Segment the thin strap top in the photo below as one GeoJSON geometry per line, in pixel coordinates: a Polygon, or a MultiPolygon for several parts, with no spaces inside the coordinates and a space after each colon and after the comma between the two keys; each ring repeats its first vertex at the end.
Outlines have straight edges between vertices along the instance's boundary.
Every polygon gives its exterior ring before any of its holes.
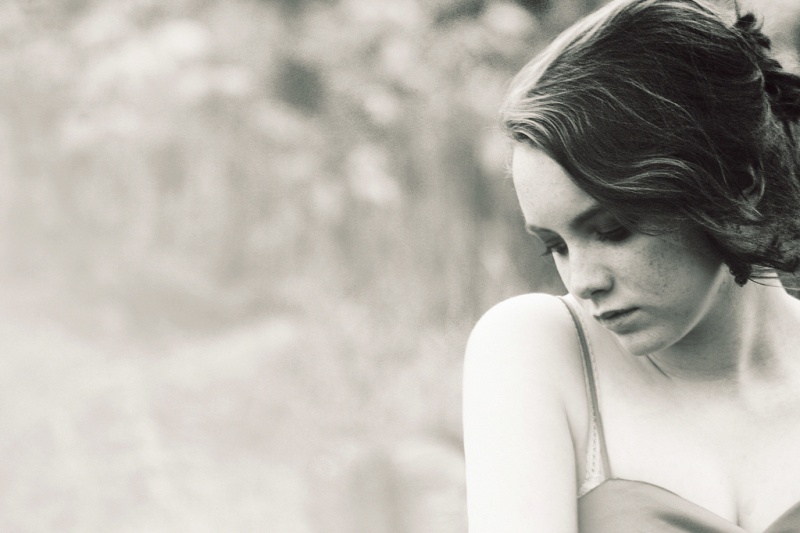
{"type": "MultiPolygon", "coordinates": [[[[570,300],[562,298],[573,320],[580,343],[584,367],[585,381],[590,413],[590,422],[584,479],[578,491],[578,515],[579,533],[699,533],[747,533],[740,526],[664,488],[642,481],[615,478],[611,476],[599,405],[594,360],[589,339],[581,320],[581,315],[570,300]]],[[[800,501],[788,509],[762,533],[800,533],[800,501]]]]}
{"type": "Polygon", "coordinates": [[[585,466],[585,473],[584,478],[579,488],[577,496],[580,497],[599,485],[610,476],[610,468],[602,425],[602,419],[599,404],[596,380],[594,373],[594,362],[591,348],[579,315],[567,299],[559,297],[568,309],[574,323],[580,343],[584,370],[584,378],[589,409],[590,419],[585,466]]]}

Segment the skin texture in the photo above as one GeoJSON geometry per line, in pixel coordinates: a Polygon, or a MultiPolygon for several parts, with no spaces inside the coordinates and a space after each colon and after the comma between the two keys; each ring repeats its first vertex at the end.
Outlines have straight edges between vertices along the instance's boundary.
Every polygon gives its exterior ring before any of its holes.
{"type": "MultiPolygon", "coordinates": [[[[627,231],[580,189],[551,158],[525,144],[515,147],[512,171],[521,209],[528,229],[550,249],[564,284],[583,309],[583,319],[596,361],[598,387],[611,468],[614,476],[659,485],[749,531],[762,531],[800,498],[800,456],[795,452],[800,438],[800,350],[796,339],[800,326],[800,303],[785,292],[776,280],[769,287],[751,282],[740,288],[722,261],[713,254],[702,236],[686,228],[656,237],[627,231]],[[636,310],[620,321],[594,321],[593,315],[632,308],[636,310]]],[[[548,295],[521,296],[494,306],[477,324],[468,342],[464,374],[464,428],[470,532],[576,531],[576,488],[583,478],[588,416],[579,347],[573,326],[561,302],[548,295]]]]}
{"type": "Polygon", "coordinates": [[[573,533],[577,531],[577,502],[575,497],[579,476],[575,447],[584,437],[588,421],[583,390],[583,379],[577,338],[569,316],[563,304],[550,295],[532,294],[509,299],[491,308],[475,326],[467,344],[464,368],[464,441],[465,445],[469,533],[526,533],[533,531],[573,533]],[[574,408],[565,405],[565,398],[575,398],[574,408]]]}
{"type": "Polygon", "coordinates": [[[701,236],[688,230],[653,236],[627,231],[610,215],[601,210],[576,226],[575,220],[598,204],[573,183],[563,169],[543,152],[521,144],[514,150],[513,173],[515,186],[522,211],[530,231],[551,248],[556,267],[568,291],[579,300],[590,315],[596,316],[614,310],[637,309],[624,324],[609,326],[627,351],[636,355],[645,355],[699,343],[701,338],[719,337],[710,324],[717,325],[735,297],[736,288],[725,265],[712,252],[701,236]]]}

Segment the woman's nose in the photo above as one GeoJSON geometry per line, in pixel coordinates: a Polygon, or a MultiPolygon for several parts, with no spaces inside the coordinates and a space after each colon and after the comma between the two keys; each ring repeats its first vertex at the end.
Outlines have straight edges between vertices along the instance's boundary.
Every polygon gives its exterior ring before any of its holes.
{"type": "Polygon", "coordinates": [[[567,262],[564,283],[569,292],[580,299],[588,299],[597,293],[609,291],[613,284],[613,278],[608,267],[596,257],[582,253],[573,252],[564,260],[567,262]]]}

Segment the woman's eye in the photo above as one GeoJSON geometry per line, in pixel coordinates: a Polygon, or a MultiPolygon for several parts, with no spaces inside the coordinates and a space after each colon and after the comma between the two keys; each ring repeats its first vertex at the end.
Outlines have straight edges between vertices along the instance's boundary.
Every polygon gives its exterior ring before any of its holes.
{"type": "Polygon", "coordinates": [[[555,243],[545,243],[545,250],[542,254],[543,256],[555,254],[561,255],[565,254],[567,249],[565,243],[561,242],[555,243]]]}
{"type": "Polygon", "coordinates": [[[631,235],[631,231],[623,226],[619,225],[609,229],[598,229],[596,232],[598,240],[603,241],[619,242],[625,239],[631,235]]]}

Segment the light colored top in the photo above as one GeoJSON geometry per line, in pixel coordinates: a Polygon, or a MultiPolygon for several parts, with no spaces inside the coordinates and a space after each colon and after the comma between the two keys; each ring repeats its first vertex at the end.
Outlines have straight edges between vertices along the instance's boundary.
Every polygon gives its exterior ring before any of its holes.
{"type": "MultiPolygon", "coordinates": [[[[591,346],[578,312],[572,306],[569,300],[560,297],[568,309],[575,325],[581,348],[590,417],[585,477],[578,491],[579,533],[741,533],[747,533],[744,529],[714,513],[662,487],[642,481],[614,478],[610,468],[603,430],[601,413],[595,376],[595,366],[591,346]]],[[[797,502],[766,529],[763,533],[800,533],[800,502],[797,502]]]]}

